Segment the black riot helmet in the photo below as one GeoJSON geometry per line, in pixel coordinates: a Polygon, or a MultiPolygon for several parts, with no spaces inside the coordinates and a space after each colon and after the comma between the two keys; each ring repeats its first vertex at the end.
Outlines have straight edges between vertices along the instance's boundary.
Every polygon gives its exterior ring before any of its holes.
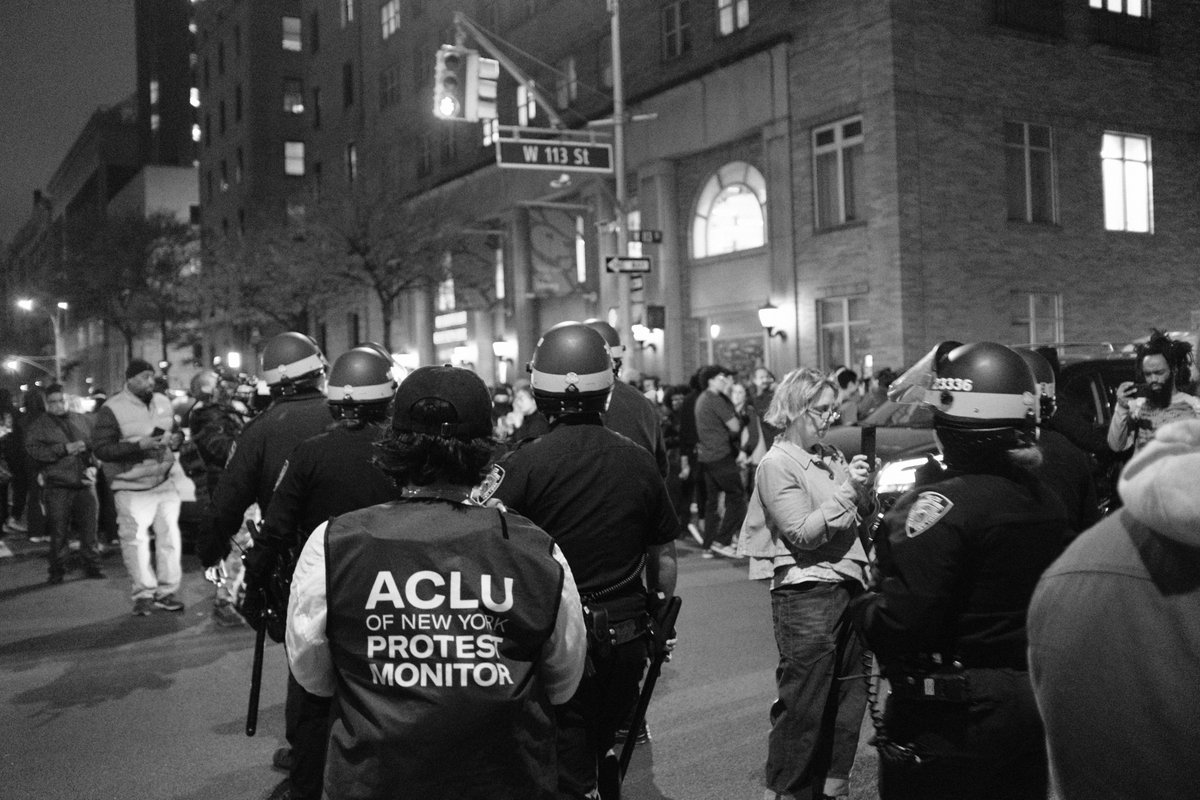
{"type": "Polygon", "coordinates": [[[1005,449],[1031,446],[1036,443],[1038,413],[1037,384],[1032,371],[1021,356],[1006,346],[992,342],[980,342],[960,345],[940,355],[935,364],[932,382],[926,393],[926,402],[934,408],[934,427],[947,448],[982,447],[993,444],[1005,449]]]}
{"type": "Polygon", "coordinates": [[[298,387],[318,388],[328,364],[320,348],[312,338],[304,334],[292,331],[276,335],[267,343],[262,356],[262,373],[273,395],[293,395],[298,387]]]}
{"type": "Polygon", "coordinates": [[[618,332],[613,326],[606,321],[598,318],[590,318],[581,323],[599,333],[605,341],[614,365],[614,369],[619,371],[625,351],[618,332]]]}
{"type": "Polygon", "coordinates": [[[577,322],[564,322],[553,327],[543,334],[536,347],[529,369],[534,397],[538,407],[547,417],[587,412],[602,413],[606,412],[614,381],[614,369],[609,347],[603,337],[596,330],[577,322]]]}
{"type": "Polygon", "coordinates": [[[327,402],[335,419],[351,419],[367,421],[380,421],[386,418],[388,406],[394,395],[397,385],[391,374],[392,363],[390,359],[371,346],[358,346],[344,353],[336,359],[331,369],[326,389],[327,402]]]}
{"type": "Polygon", "coordinates": [[[1014,349],[1022,358],[1030,368],[1038,385],[1040,414],[1040,421],[1044,422],[1054,415],[1056,408],[1056,382],[1054,370],[1049,361],[1041,354],[1033,350],[1022,348],[1014,349]]]}

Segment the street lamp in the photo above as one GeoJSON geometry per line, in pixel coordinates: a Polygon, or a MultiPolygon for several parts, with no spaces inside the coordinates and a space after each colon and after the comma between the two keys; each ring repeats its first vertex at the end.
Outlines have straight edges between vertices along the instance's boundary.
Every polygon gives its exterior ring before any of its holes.
{"type": "MultiPolygon", "coordinates": [[[[55,311],[46,310],[52,325],[54,340],[54,375],[57,383],[61,383],[62,377],[62,350],[61,327],[59,316],[60,312],[66,311],[70,305],[64,301],[57,301],[55,311]]],[[[31,312],[37,307],[37,303],[32,299],[28,298],[21,298],[16,301],[17,307],[26,312],[31,312]]]]}

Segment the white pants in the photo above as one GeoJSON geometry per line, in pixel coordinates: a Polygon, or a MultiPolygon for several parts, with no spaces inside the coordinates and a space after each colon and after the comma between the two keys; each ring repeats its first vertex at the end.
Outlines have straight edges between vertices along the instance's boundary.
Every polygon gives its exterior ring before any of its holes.
{"type": "Polygon", "coordinates": [[[178,523],[181,506],[180,496],[173,482],[168,481],[154,489],[142,491],[119,490],[115,492],[115,503],[123,560],[131,579],[133,599],[161,597],[178,591],[181,580],[181,535],[178,523]],[[150,528],[154,532],[154,556],[152,565],[150,528]]]}

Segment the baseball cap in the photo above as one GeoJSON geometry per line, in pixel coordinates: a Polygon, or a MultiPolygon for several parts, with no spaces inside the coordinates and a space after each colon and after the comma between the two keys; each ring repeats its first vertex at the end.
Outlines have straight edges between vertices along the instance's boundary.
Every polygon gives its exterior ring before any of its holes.
{"type": "Polygon", "coordinates": [[[423,433],[448,438],[485,438],[491,435],[491,397],[481,378],[469,370],[446,365],[421,367],[409,374],[399,386],[395,394],[392,427],[394,431],[423,433]]]}

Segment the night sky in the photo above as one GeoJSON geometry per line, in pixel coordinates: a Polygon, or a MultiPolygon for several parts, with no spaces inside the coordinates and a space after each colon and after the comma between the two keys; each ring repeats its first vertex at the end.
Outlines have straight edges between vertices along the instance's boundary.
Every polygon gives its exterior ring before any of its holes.
{"type": "Polygon", "coordinates": [[[92,113],[98,106],[115,104],[136,90],[136,73],[134,43],[134,0],[0,0],[0,242],[7,242],[31,214],[33,189],[45,186],[92,113]]]}

